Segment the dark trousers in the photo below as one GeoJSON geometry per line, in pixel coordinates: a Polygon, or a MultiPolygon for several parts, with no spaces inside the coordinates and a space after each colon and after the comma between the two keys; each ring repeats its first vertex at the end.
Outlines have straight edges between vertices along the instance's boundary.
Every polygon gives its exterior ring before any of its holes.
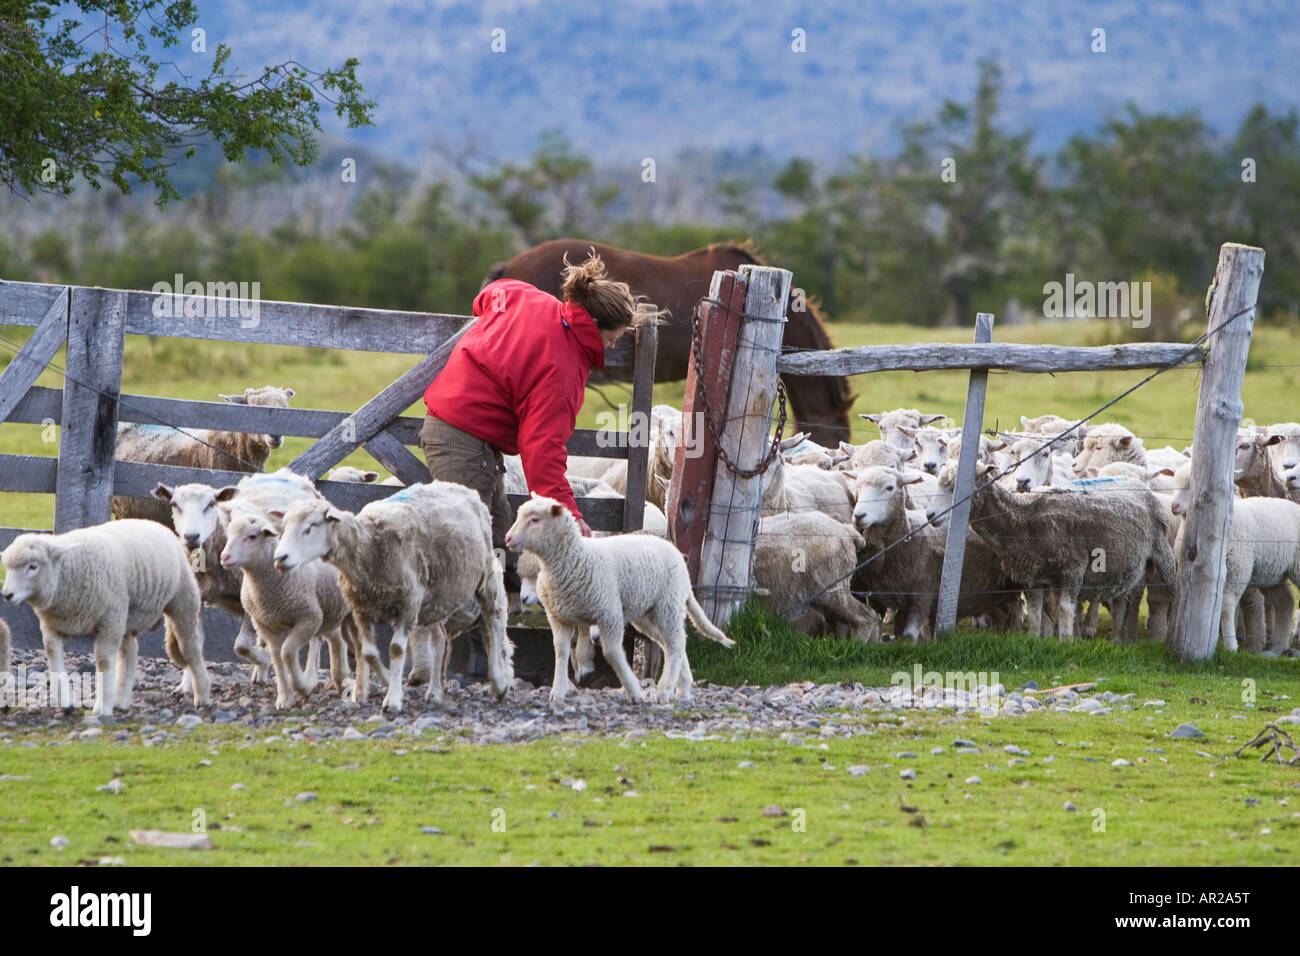
{"type": "Polygon", "coordinates": [[[431,415],[427,415],[419,436],[420,443],[432,479],[461,484],[476,491],[491,515],[493,547],[505,554],[507,567],[512,571],[517,561],[516,555],[505,551],[505,535],[514,518],[506,498],[504,480],[505,469],[502,452],[487,442],[467,433],[431,415]]]}

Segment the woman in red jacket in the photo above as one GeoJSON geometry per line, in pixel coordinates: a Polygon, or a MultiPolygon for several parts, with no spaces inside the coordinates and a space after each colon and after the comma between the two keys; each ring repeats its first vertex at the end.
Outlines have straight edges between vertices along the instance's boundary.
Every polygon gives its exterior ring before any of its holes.
{"type": "MultiPolygon", "coordinates": [[[[595,254],[579,265],[565,264],[562,301],[520,280],[501,279],[483,286],[473,303],[474,327],[457,343],[447,363],[423,396],[429,413],[419,438],[433,479],[460,483],[477,491],[492,514],[494,547],[504,550],[504,535],[513,520],[504,493],[504,454],[519,454],[529,490],[562,502],[574,514],[584,535],[590,534],[565,477],[568,439],[572,436],[590,371],[604,366],[604,354],[631,325],[640,305],[627,284],[606,278],[603,261],[595,254]]],[[[517,578],[510,572],[507,588],[518,591],[517,578]]]]}

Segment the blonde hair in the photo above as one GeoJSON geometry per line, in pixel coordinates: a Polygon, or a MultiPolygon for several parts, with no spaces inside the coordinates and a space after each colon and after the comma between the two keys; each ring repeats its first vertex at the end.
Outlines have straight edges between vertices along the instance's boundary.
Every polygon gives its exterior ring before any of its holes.
{"type": "Polygon", "coordinates": [[[628,326],[657,321],[664,312],[644,301],[644,296],[634,295],[627,283],[607,278],[606,267],[593,248],[587,259],[578,265],[571,264],[565,253],[561,298],[583,307],[590,315],[599,329],[609,331],[628,326]]]}

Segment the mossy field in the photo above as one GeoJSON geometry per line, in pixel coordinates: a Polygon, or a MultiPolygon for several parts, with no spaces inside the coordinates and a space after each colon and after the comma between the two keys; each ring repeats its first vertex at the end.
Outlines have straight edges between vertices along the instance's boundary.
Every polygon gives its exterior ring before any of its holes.
{"type": "MultiPolygon", "coordinates": [[[[85,740],[78,715],[52,715],[49,725],[0,727],[0,865],[61,865],[119,859],[126,865],[525,864],[1124,865],[1295,865],[1300,846],[1300,768],[1233,754],[1265,725],[1300,706],[1300,661],[1221,654],[1203,664],[1178,664],[1156,643],[1074,642],[969,633],[931,645],[863,645],[797,636],[761,609],[749,608],[733,624],[734,652],[693,639],[689,651],[696,678],[731,686],[844,681],[886,687],[900,671],[985,672],[1011,692],[1033,680],[1041,688],[1084,682],[1131,698],[1104,714],[1041,712],[1015,718],[936,710],[819,713],[818,724],[862,725],[868,734],[822,738],[820,726],[699,740],[659,737],[544,736],[523,744],[476,745],[459,735],[431,731],[385,740],[291,739],[313,716],[300,710],[270,729],[206,724],[150,746],[129,715],[85,740]],[[214,848],[189,852],[134,846],[127,832],[137,828],[186,831],[204,823],[214,848]],[[1198,739],[1172,739],[1174,728],[1189,721],[1205,734],[1198,739]],[[979,753],[956,753],[958,738],[973,742],[979,753]],[[96,789],[114,778],[124,784],[120,794],[96,789]]],[[[354,409],[416,362],[415,357],[135,339],[128,341],[124,386],[129,392],[211,400],[249,385],[290,385],[298,407],[354,409]]],[[[1085,415],[1147,374],[992,375],[985,423],[1017,423],[1021,414],[1085,415]]],[[[1300,327],[1259,325],[1244,389],[1247,415],[1261,422],[1294,420],[1300,327]]],[[[1190,442],[1199,376],[1195,369],[1165,373],[1100,419],[1121,421],[1155,446],[1190,442]]],[[[907,405],[960,418],[967,375],[898,373],[854,379],[859,413],[907,405]]],[[[970,339],[966,331],[837,324],[830,329],[837,345],[970,339]]],[[[1101,323],[997,328],[999,340],[1085,345],[1109,341],[1101,323]]],[[[50,526],[52,497],[2,494],[0,525],[50,526]]],[[[57,447],[39,426],[0,426],[0,451],[53,455],[57,447]]],[[[606,401],[590,390],[579,425],[592,428],[606,401]]],[[[309,443],[290,438],[267,465],[283,465],[309,443]]],[[[680,404],[682,384],[657,387],[657,400],[680,404]]],[[[614,405],[628,400],[629,390],[614,384],[601,390],[614,405]]],[[[874,428],[854,418],[855,441],[876,436],[874,428]]],[[[9,328],[5,339],[21,343],[27,331],[9,328]]],[[[57,373],[46,372],[39,384],[61,386],[57,373]]],[[[347,463],[374,467],[361,452],[347,463]]]]}
{"type": "Polygon", "coordinates": [[[734,660],[692,641],[697,677],[726,682],[802,677],[886,686],[897,672],[975,670],[1014,689],[1034,680],[1041,688],[1087,681],[1129,700],[1102,714],[1043,712],[1017,718],[931,710],[826,712],[788,732],[685,739],[653,735],[544,737],[524,744],[477,745],[445,731],[357,741],[290,739],[313,719],[303,710],[268,729],[205,725],[157,745],[143,744],[138,720],[124,719],[85,741],[76,717],[0,736],[0,865],[117,862],[127,865],[332,865],[336,864],[595,865],[817,864],[822,865],[1295,865],[1300,846],[1300,769],[1234,751],[1300,700],[1300,668],[1295,661],[1224,655],[1197,666],[1174,664],[1158,645],[1115,646],[1102,641],[1064,643],[975,633],[924,647],[840,645],[791,634],[762,612],[750,609],[734,628],[741,644],[734,660]],[[190,830],[204,825],[213,849],[176,850],[134,846],[130,829],[190,830]],[[850,738],[821,736],[832,723],[867,730],[850,738]],[[1170,737],[1186,721],[1205,734],[1190,740],[1170,737]],[[120,794],[96,789],[115,778],[124,785],[120,794]],[[979,752],[957,752],[958,740],[979,752]]]}

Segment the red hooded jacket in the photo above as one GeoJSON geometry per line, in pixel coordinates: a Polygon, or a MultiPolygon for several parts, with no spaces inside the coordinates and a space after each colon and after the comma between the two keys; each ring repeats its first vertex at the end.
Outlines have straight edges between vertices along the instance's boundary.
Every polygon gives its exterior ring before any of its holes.
{"type": "Polygon", "coordinates": [[[509,454],[519,454],[529,490],[564,503],[575,516],[582,518],[565,475],[567,462],[566,442],[572,436],[591,368],[604,367],[604,346],[594,321],[582,306],[562,301],[523,281],[502,278],[485,286],[474,299],[473,312],[479,321],[456,345],[446,365],[423,395],[429,413],[509,454]]]}

